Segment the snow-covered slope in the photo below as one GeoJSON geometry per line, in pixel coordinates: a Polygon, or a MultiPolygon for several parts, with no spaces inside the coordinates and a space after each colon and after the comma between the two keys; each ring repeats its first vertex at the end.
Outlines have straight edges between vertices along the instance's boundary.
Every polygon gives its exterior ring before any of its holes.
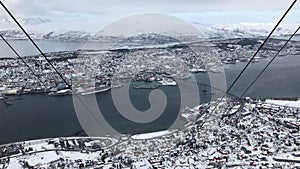
{"type": "MultiPolygon", "coordinates": [[[[69,23],[62,20],[51,20],[38,16],[36,17],[32,17],[22,18],[18,17],[17,19],[22,26],[28,31],[32,38],[37,39],[49,40],[66,41],[84,41],[89,39],[91,33],[84,31],[83,26],[79,27],[72,25],[85,25],[78,23],[69,23]]],[[[2,17],[0,20],[0,33],[5,37],[11,39],[26,39],[26,37],[22,31],[18,28],[14,21],[6,17],[2,17]]]]}
{"type": "MultiPolygon", "coordinates": [[[[104,24],[99,22],[97,17],[80,17],[76,19],[76,17],[64,18],[54,18],[50,19],[44,18],[40,16],[35,17],[17,18],[20,23],[21,23],[34,39],[52,40],[63,41],[86,41],[100,29],[104,24]]],[[[202,33],[205,37],[210,38],[219,38],[223,39],[234,38],[256,38],[265,37],[271,31],[274,26],[274,23],[247,23],[227,24],[223,24],[209,25],[196,22],[192,22],[202,33]]],[[[11,39],[27,39],[24,35],[10,19],[4,17],[0,19],[0,33],[4,36],[11,39]]],[[[274,35],[278,37],[281,36],[292,34],[299,24],[282,24],[276,31],[274,35]]]]}
{"type": "MultiPolygon", "coordinates": [[[[226,24],[205,25],[198,23],[194,23],[197,27],[201,27],[201,30],[207,29],[204,33],[209,37],[212,38],[214,37],[227,39],[228,38],[253,38],[266,37],[271,31],[274,27],[276,23],[248,23],[226,24]]],[[[278,37],[279,37],[292,34],[297,28],[299,24],[295,23],[292,23],[288,24],[281,24],[274,33],[273,36],[278,37]]]]}

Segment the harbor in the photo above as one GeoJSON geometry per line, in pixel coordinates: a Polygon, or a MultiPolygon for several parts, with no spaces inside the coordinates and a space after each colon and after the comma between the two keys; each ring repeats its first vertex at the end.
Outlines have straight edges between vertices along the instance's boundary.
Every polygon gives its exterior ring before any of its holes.
{"type": "MultiPolygon", "coordinates": [[[[72,100],[72,96],[66,95],[59,97],[49,97],[48,93],[66,89],[54,72],[48,69],[41,71],[40,65],[35,66],[33,57],[28,57],[29,62],[42,76],[46,86],[41,85],[35,77],[23,66],[17,67],[16,71],[12,71],[16,66],[14,63],[19,60],[5,59],[0,61],[1,65],[0,73],[2,77],[0,92],[2,93],[8,90],[15,89],[21,91],[21,95],[10,95],[2,94],[2,98],[7,98],[5,103],[1,98],[0,103],[1,114],[0,125],[2,129],[0,135],[0,143],[4,143],[49,137],[72,136],[81,131],[82,129],[77,119],[72,100]],[[17,135],[11,135],[8,133],[21,133],[17,135]],[[17,125],[11,126],[12,122],[17,125]],[[24,77],[28,77],[26,82],[24,77]],[[6,103],[11,105],[6,107],[6,103]]],[[[300,60],[299,55],[290,55],[283,57],[278,57],[261,78],[249,91],[246,95],[255,98],[294,98],[300,96],[300,90],[298,89],[300,76],[298,71],[300,60]]],[[[111,96],[110,90],[94,94],[108,119],[117,119],[118,123],[113,123],[114,127],[125,133],[139,133],[156,131],[164,129],[166,123],[172,123],[167,119],[160,119],[157,123],[146,126],[141,126],[130,124],[126,121],[122,120],[117,114],[118,112],[113,108],[113,104],[110,100],[111,96]]],[[[239,96],[249,82],[263,67],[270,60],[267,58],[251,64],[239,82],[238,87],[234,87],[230,93],[239,96]]],[[[54,61],[62,56],[66,57],[55,65],[60,69],[66,69],[62,72],[71,83],[72,74],[70,65],[74,64],[76,59],[76,52],[55,52],[51,54],[51,60],[54,61]]],[[[166,111],[169,113],[176,112],[179,104],[180,93],[175,85],[161,86],[157,87],[165,91],[169,97],[168,103],[174,106],[169,106],[166,111]]],[[[147,110],[148,93],[152,90],[139,89],[130,90],[130,96],[134,105],[141,110],[147,110]]],[[[227,84],[231,84],[233,79],[237,76],[239,71],[245,66],[246,62],[241,62],[234,64],[223,64],[227,80],[227,84]]],[[[210,85],[210,80],[208,76],[209,70],[194,67],[189,69],[199,83],[210,85]]],[[[199,85],[199,90],[202,104],[209,101],[214,93],[210,91],[211,87],[206,87],[199,85]]],[[[95,86],[95,80],[94,82],[80,88],[87,89],[95,86]]],[[[127,77],[126,74],[121,74],[119,87],[122,82],[127,77]]],[[[153,83],[158,83],[161,79],[156,74],[157,80],[153,83]]],[[[109,65],[103,65],[104,70],[108,70],[109,65]]],[[[147,74],[150,81],[153,74],[147,74]]],[[[118,56],[116,53],[108,53],[109,55],[118,56]]],[[[39,62],[44,63],[42,57],[39,62]]],[[[100,86],[102,80],[98,78],[100,86]]],[[[103,76],[105,79],[109,76],[103,76]]],[[[39,59],[39,56],[34,57],[39,59]]]]}
{"type": "MultiPolygon", "coordinates": [[[[8,52],[1,56],[0,61],[0,94],[11,95],[42,93],[48,93],[53,96],[58,95],[64,95],[64,90],[71,88],[75,91],[79,90],[83,91],[93,87],[97,88],[103,85],[109,86],[113,79],[118,84],[125,80],[150,82],[154,81],[161,84],[150,88],[155,88],[161,85],[175,85],[175,79],[187,79],[196,73],[221,73],[221,69],[231,65],[242,64],[248,61],[251,54],[261,43],[260,39],[235,38],[237,39],[211,40],[212,46],[208,48],[202,46],[201,42],[195,43],[191,43],[191,48],[196,48],[200,51],[193,51],[187,46],[169,46],[162,48],[149,48],[141,46],[139,49],[106,49],[80,49],[82,42],[75,43],[62,43],[69,51],[58,51],[46,53],[48,58],[62,74],[62,75],[71,86],[66,86],[42,56],[32,52],[31,55],[24,56],[24,59],[32,69],[33,73],[18,59],[13,56],[9,56],[8,52]],[[82,81],[76,84],[76,79],[82,81]]],[[[261,51],[260,55],[255,57],[252,64],[256,64],[262,62],[277,53],[269,48],[267,48],[261,51]]],[[[296,41],[292,41],[288,47],[278,56],[296,56],[300,53],[296,41]]],[[[283,44],[284,40],[271,40],[268,45],[275,48],[283,44]]],[[[154,36],[154,39],[149,39],[152,43],[165,40],[154,36]]],[[[96,43],[87,42],[88,45],[97,46],[96,43]]],[[[22,43],[16,40],[16,44],[22,44],[22,43]]],[[[141,85],[139,88],[146,88],[141,85]]],[[[48,42],[39,42],[43,44],[48,42]]]]}
{"type": "Polygon", "coordinates": [[[299,101],[297,107],[292,107],[274,104],[269,100],[270,104],[259,100],[254,100],[249,97],[242,101],[230,99],[225,102],[215,110],[214,107],[214,102],[208,102],[195,107],[182,111],[181,116],[190,121],[184,128],[163,130],[162,131],[139,134],[124,134],[119,137],[108,136],[86,137],[62,137],[28,141],[6,144],[0,146],[0,167],[11,169],[24,167],[27,168],[47,167],[90,168],[148,168],[148,169],[173,167],[178,168],[189,168],[190,166],[212,168],[245,168],[249,167],[258,168],[297,168],[300,166],[299,149],[299,129],[300,125],[299,116],[299,101]],[[214,117],[221,114],[224,116],[217,118],[214,117]]]}

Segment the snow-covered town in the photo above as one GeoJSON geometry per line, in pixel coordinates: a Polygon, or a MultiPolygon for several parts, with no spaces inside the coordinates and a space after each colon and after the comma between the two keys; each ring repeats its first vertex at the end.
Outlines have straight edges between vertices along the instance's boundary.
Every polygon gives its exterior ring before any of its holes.
{"type": "MultiPolygon", "coordinates": [[[[89,50],[66,51],[47,53],[46,55],[50,61],[61,74],[68,84],[72,86],[73,92],[84,93],[88,93],[90,89],[102,91],[114,87],[120,87],[123,80],[130,79],[137,81],[154,81],[159,82],[157,86],[164,85],[177,85],[173,78],[185,79],[189,78],[192,73],[205,72],[209,71],[215,73],[221,72],[222,64],[234,64],[238,62],[246,62],[262,42],[260,39],[246,38],[231,39],[206,42],[191,42],[187,44],[164,36],[151,34],[145,34],[123,40],[119,47],[103,51],[89,50]],[[136,47],[128,49],[128,44],[136,47]],[[146,44],[140,44],[142,39],[146,44]],[[137,41],[139,46],[133,43],[137,41]]],[[[20,59],[16,58],[4,58],[0,59],[0,93],[5,95],[14,94],[40,93],[45,92],[51,95],[62,95],[71,94],[70,87],[65,84],[47,61],[39,54],[34,56],[28,56],[23,58],[27,65],[20,59]]],[[[253,62],[272,56],[276,54],[276,50],[272,50],[282,46],[285,40],[275,39],[270,41],[258,56],[254,58],[253,62]]],[[[295,42],[290,42],[280,56],[295,55],[299,53],[299,45],[295,42]]]]}
{"type": "MultiPolygon", "coordinates": [[[[215,110],[214,107],[219,100],[200,105],[191,109],[187,109],[181,113],[181,116],[191,121],[184,129],[178,129],[135,135],[121,135],[117,137],[110,136],[89,138],[82,137],[62,138],[53,138],[9,144],[0,146],[0,168],[6,169],[29,168],[141,168],[149,169],[154,168],[235,168],[296,168],[300,167],[300,151],[299,146],[300,108],[283,105],[277,105],[278,101],[269,100],[264,101],[247,98],[243,100],[228,99],[221,102],[215,110]]],[[[283,101],[286,105],[290,101],[283,101]]]]}
{"type": "Polygon", "coordinates": [[[258,0],[244,1],[232,0],[228,1],[194,0],[189,1],[159,0],[112,0],[108,1],[90,0],[79,1],[65,0],[0,0],[0,169],[232,169],[300,169],[300,20],[300,5],[298,0],[258,0]]]}

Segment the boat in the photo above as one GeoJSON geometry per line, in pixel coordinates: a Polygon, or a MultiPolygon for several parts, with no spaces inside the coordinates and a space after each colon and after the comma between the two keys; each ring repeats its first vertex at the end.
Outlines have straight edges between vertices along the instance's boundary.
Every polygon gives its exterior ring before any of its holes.
{"type": "Polygon", "coordinates": [[[165,78],[157,82],[164,86],[176,86],[177,85],[176,81],[175,81],[171,79],[167,79],[165,78]]]}
{"type": "Polygon", "coordinates": [[[236,64],[237,62],[237,60],[231,59],[227,59],[223,61],[223,63],[228,64],[236,64]]]}
{"type": "Polygon", "coordinates": [[[87,90],[81,91],[80,94],[84,96],[87,95],[99,93],[110,90],[111,88],[111,86],[104,85],[106,86],[102,86],[91,88],[87,90]]]}
{"type": "Polygon", "coordinates": [[[64,89],[60,90],[56,92],[51,92],[47,94],[50,96],[63,96],[72,94],[72,93],[71,89],[64,89]]]}
{"type": "Polygon", "coordinates": [[[1,94],[6,95],[19,95],[20,94],[20,90],[18,89],[7,89],[3,91],[1,91],[1,94]]]}
{"type": "Polygon", "coordinates": [[[247,62],[251,59],[247,58],[239,58],[239,61],[242,62],[247,62]]]}
{"type": "Polygon", "coordinates": [[[192,73],[206,73],[207,71],[208,70],[200,68],[196,69],[198,68],[194,68],[189,71],[192,73]]]}

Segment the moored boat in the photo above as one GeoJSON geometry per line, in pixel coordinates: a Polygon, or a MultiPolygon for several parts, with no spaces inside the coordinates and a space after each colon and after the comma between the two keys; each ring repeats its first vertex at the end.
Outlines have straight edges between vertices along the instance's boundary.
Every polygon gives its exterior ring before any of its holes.
{"type": "Polygon", "coordinates": [[[63,96],[72,94],[72,93],[71,89],[64,89],[60,90],[56,92],[51,92],[47,94],[50,96],[63,96]]]}
{"type": "Polygon", "coordinates": [[[102,86],[91,88],[87,90],[81,91],[80,94],[83,95],[83,96],[92,94],[99,93],[110,90],[111,88],[111,86],[108,86],[104,85],[106,86],[102,86]]]}

